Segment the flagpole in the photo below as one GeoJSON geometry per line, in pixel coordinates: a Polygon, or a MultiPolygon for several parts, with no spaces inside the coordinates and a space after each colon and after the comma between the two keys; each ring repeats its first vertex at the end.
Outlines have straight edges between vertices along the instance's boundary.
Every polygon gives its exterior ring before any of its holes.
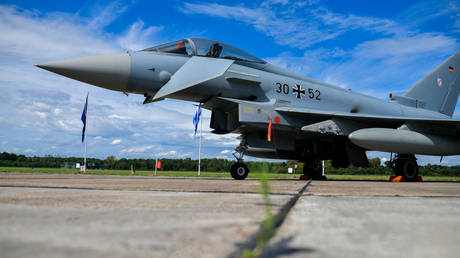
{"type": "Polygon", "coordinates": [[[158,159],[156,156],[155,162],[155,166],[154,175],[157,176],[157,169],[158,163],[158,159]]]}
{"type": "MultiPolygon", "coordinates": [[[[199,155],[198,172],[198,176],[200,176],[201,164],[201,154],[202,138],[202,120],[200,117],[200,134],[199,151],[199,155]]],[[[201,117],[201,114],[200,115],[201,117]]]]}
{"type": "MultiPolygon", "coordinates": [[[[85,144],[84,149],[84,174],[86,174],[87,166],[87,136],[86,132],[84,133],[86,134],[84,140],[85,144]]],[[[85,132],[87,128],[88,115],[87,117],[88,111],[88,105],[86,105],[85,122],[85,132]]],[[[89,93],[89,92],[88,92],[87,97],[88,99],[89,93]]]]}
{"type": "Polygon", "coordinates": [[[86,174],[87,165],[86,164],[87,148],[87,140],[85,136],[84,142],[85,140],[84,153],[84,173],[86,174]]]}

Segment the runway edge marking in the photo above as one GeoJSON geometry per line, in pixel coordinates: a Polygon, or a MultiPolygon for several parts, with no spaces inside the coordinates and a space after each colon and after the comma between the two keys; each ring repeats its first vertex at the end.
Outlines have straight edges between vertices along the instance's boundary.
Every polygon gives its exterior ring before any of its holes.
{"type": "MultiPolygon", "coordinates": [[[[273,235],[266,241],[267,243],[276,235],[277,231],[282,225],[285,219],[298,200],[303,194],[306,190],[309,185],[311,184],[312,180],[309,180],[287,203],[283,205],[283,206],[278,212],[275,217],[274,222],[271,227],[267,229],[263,227],[263,221],[259,223],[259,229],[256,233],[249,237],[249,239],[244,243],[238,244],[238,249],[229,254],[226,258],[236,258],[243,257],[243,251],[247,249],[252,251],[257,247],[259,238],[263,235],[269,232],[274,231],[273,235]]],[[[266,246],[261,252],[261,256],[263,256],[265,252],[266,246]]]]}

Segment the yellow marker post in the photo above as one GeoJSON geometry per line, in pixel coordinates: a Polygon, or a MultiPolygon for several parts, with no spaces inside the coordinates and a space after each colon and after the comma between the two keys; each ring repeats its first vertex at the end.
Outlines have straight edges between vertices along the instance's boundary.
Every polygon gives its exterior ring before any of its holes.
{"type": "Polygon", "coordinates": [[[131,164],[131,175],[135,175],[135,172],[133,164],[131,164]]]}

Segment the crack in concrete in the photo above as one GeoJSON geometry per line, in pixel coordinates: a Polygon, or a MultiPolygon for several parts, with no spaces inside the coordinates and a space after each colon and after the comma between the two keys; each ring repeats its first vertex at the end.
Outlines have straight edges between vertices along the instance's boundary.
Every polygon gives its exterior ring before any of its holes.
{"type": "MultiPolygon", "coordinates": [[[[310,180],[279,210],[275,217],[274,222],[271,227],[267,229],[263,227],[262,222],[260,223],[259,230],[254,234],[244,243],[238,244],[237,242],[236,244],[238,248],[227,256],[229,258],[236,258],[243,257],[242,252],[247,249],[252,250],[257,247],[258,241],[260,237],[269,231],[275,230],[275,234],[271,238],[267,240],[268,244],[269,240],[275,236],[278,229],[283,223],[288,214],[293,207],[306,190],[310,184],[312,180],[310,180]]],[[[267,246],[261,252],[262,257],[267,246]]],[[[272,193],[269,194],[272,195],[272,193]]]]}

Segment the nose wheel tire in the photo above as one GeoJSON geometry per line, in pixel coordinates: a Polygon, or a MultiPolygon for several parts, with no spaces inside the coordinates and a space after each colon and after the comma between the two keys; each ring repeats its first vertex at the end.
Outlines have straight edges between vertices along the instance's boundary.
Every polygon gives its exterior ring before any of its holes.
{"type": "Polygon", "coordinates": [[[244,163],[240,162],[236,162],[238,163],[234,163],[231,167],[231,175],[234,179],[239,180],[244,180],[247,176],[249,172],[249,170],[247,166],[244,163]]]}

